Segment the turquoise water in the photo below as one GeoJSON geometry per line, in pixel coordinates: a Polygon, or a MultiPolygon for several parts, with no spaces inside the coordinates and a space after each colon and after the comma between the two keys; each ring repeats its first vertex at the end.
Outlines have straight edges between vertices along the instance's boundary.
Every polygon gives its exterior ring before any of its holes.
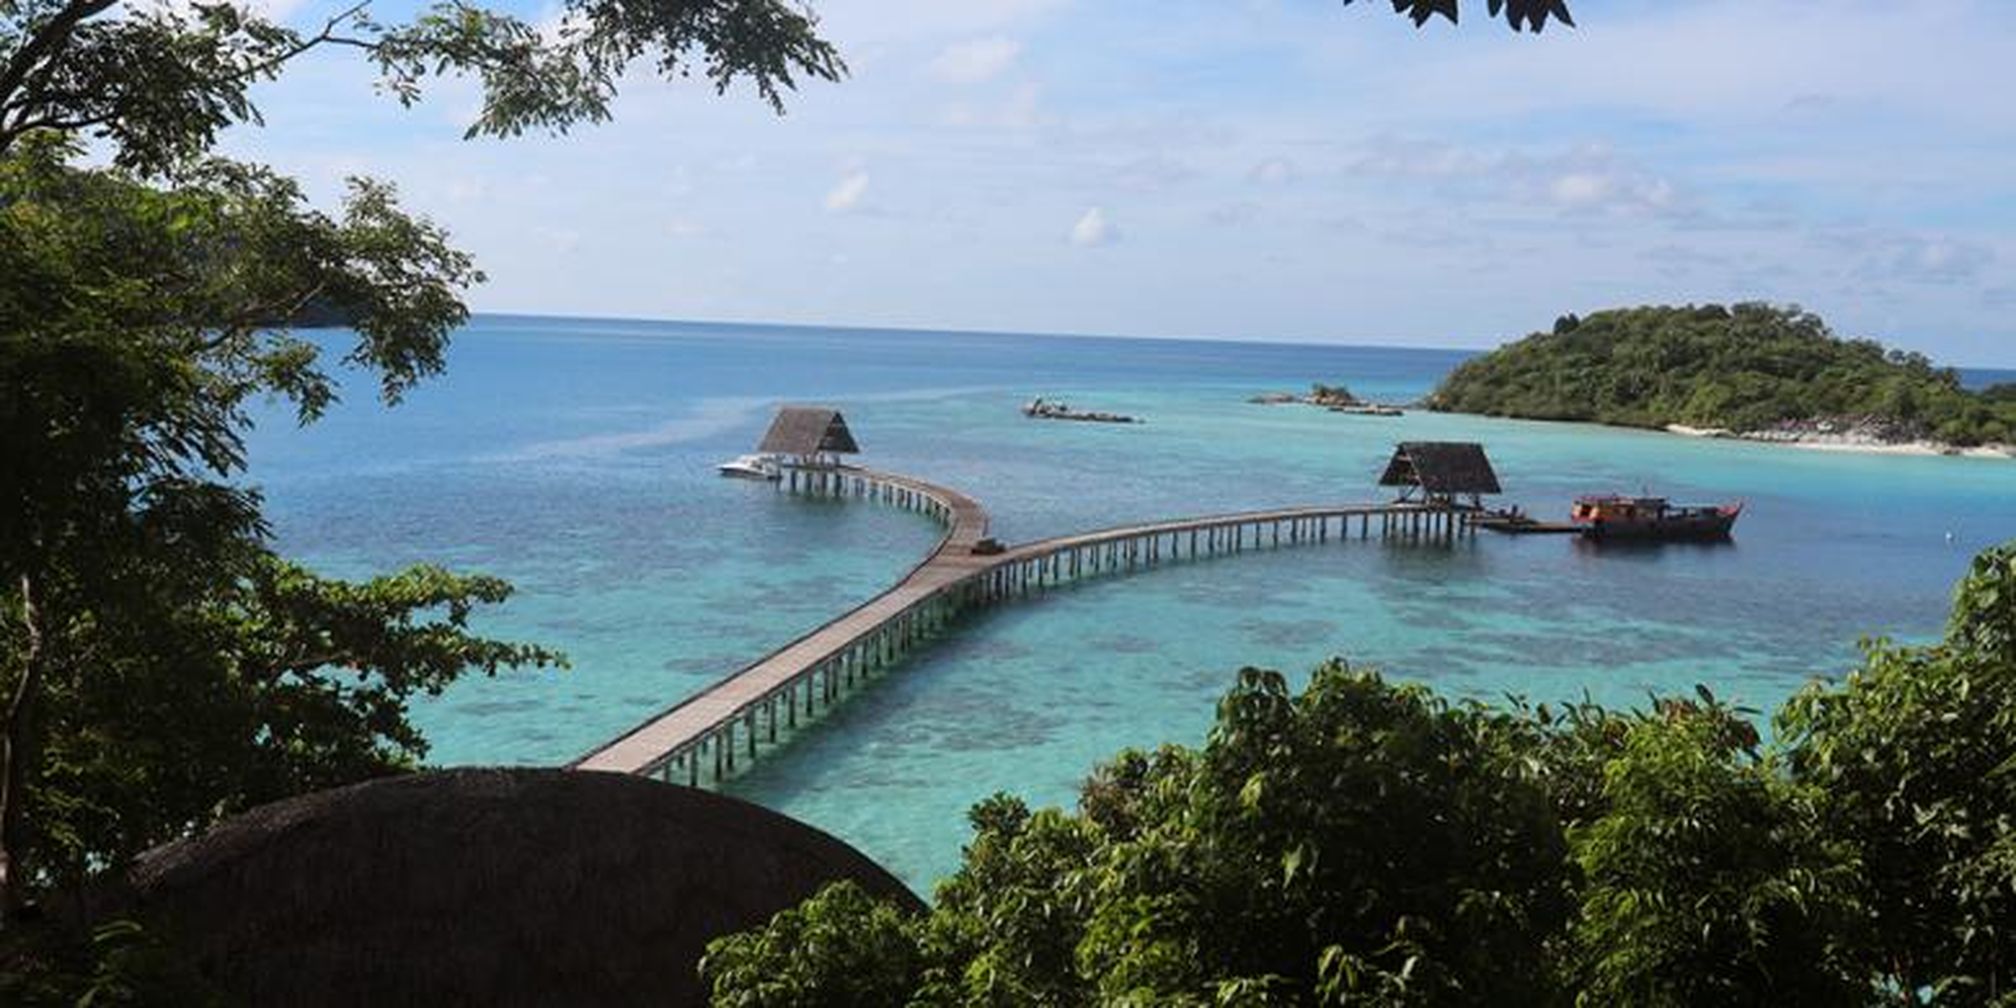
{"type": "Polygon", "coordinates": [[[1000,538],[1016,541],[1131,521],[1311,502],[1375,499],[1373,482],[1396,439],[1471,439],[1486,443],[1511,502],[1555,516],[1577,492],[1648,487],[1682,500],[1746,500],[1735,544],[1616,550],[1553,537],[1486,537],[1448,549],[1361,542],[1253,553],[1080,586],[975,616],[735,782],[730,790],[839,834],[923,889],[956,864],[968,804],[998,789],[1062,804],[1094,762],[1125,746],[1198,741],[1235,670],[1250,663],[1301,673],[1327,655],[1343,655],[1463,697],[1594,698],[1623,706],[1698,683],[1766,711],[1808,678],[1848,667],[1861,634],[1936,634],[1951,585],[1975,550],[2016,534],[2016,462],[1815,452],[1600,428],[1424,414],[1378,419],[1245,403],[1256,392],[1337,381],[1374,398],[1405,400],[1423,393],[1464,355],[1438,351],[485,317],[459,335],[447,374],[386,411],[359,384],[349,404],[305,431],[268,417],[253,444],[254,471],[284,549],[329,572],[354,577],[425,559],[507,576],[520,594],[481,618],[484,631],[564,647],[574,670],[469,679],[415,709],[439,763],[561,763],[883,588],[932,546],[940,530],[925,517],[864,503],[806,501],[712,474],[714,463],[752,447],[777,402],[826,402],[844,409],[870,463],[962,488],[986,503],[1000,538]],[[1140,427],[1030,422],[1015,407],[1036,393],[1148,418],[1140,427]]]}

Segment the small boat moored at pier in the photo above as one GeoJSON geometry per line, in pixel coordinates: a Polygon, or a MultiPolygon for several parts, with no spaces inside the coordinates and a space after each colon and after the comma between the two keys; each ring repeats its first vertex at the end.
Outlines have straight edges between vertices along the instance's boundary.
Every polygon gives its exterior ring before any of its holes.
{"type": "Polygon", "coordinates": [[[781,476],[781,465],[774,455],[762,453],[740,455],[732,460],[719,464],[716,471],[721,475],[754,480],[777,481],[781,476]]]}
{"type": "Polygon", "coordinates": [[[1663,497],[1608,495],[1585,495],[1576,499],[1570,516],[1586,537],[1598,539],[1674,540],[1710,540],[1727,538],[1744,505],[1675,506],[1663,497]]]}

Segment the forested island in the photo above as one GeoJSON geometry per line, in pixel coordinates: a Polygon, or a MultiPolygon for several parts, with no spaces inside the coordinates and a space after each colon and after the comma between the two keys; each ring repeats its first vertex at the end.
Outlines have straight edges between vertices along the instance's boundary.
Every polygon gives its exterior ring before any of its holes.
{"type": "Polygon", "coordinates": [[[2007,446],[2016,439],[2016,383],[1974,391],[1963,387],[1956,372],[1914,352],[1889,349],[1871,339],[1840,339],[1818,315],[1796,308],[1741,302],[1733,305],[1648,306],[1560,317],[1550,332],[1535,333],[1458,366],[1426,401],[1430,409],[1522,418],[1580,421],[1649,428],[1674,428],[1777,441],[1827,441],[1866,445],[1928,443],[1941,447],[2007,446]]]}

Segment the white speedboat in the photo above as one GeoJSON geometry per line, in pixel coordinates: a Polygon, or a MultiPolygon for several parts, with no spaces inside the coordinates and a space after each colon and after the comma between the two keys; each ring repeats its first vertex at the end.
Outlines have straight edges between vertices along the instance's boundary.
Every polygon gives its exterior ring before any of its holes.
{"type": "Polygon", "coordinates": [[[781,468],[776,458],[766,454],[745,454],[717,466],[717,470],[721,475],[740,478],[773,481],[781,477],[781,468]]]}

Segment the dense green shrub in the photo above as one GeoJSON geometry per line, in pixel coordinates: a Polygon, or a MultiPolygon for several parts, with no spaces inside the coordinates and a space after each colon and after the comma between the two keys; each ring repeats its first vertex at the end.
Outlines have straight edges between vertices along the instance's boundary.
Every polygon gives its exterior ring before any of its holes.
{"type": "Polygon", "coordinates": [[[973,809],[974,838],[927,916],[908,918],[837,888],[753,932],[716,941],[703,968],[720,1004],[1092,1005],[1097,1004],[2016,1004],[2016,607],[2016,542],[1984,553],[1960,586],[1946,640],[1923,648],[1871,643],[1862,667],[1839,684],[1813,683],[1784,706],[1768,746],[1749,717],[1706,692],[1622,714],[1587,704],[1500,708],[1455,703],[1332,660],[1296,695],[1278,673],[1247,668],[1224,700],[1205,746],[1124,752],[1090,776],[1074,814],[997,795],[973,809]]]}

